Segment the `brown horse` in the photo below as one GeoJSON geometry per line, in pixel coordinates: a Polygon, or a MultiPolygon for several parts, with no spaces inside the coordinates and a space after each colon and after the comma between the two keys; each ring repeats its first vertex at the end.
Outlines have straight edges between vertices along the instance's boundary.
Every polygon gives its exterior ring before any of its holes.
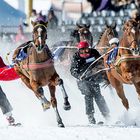
{"type": "Polygon", "coordinates": [[[46,26],[47,28],[47,23],[42,21],[35,21],[37,22],[32,22],[33,28],[33,40],[23,44],[16,49],[13,56],[13,60],[15,63],[14,67],[16,72],[18,73],[21,79],[26,85],[29,88],[33,91],[36,96],[41,102],[44,111],[49,108],[51,104],[54,109],[56,114],[57,122],[59,127],[64,127],[64,125],[58,111],[57,106],[57,101],[55,95],[56,86],[58,85],[61,87],[64,98],[64,108],[65,110],[69,110],[71,106],[70,106],[66,92],[63,85],[63,80],[61,79],[60,78],[55,69],[51,53],[48,47],[45,43],[45,41],[47,37],[47,31],[46,26]],[[44,95],[44,92],[42,87],[46,85],[48,85],[48,86],[50,93],[51,99],[51,103],[48,101],[44,95]],[[23,56],[24,54],[24,57],[20,57],[23,56]]]}
{"type": "MultiPolygon", "coordinates": [[[[108,72],[107,70],[107,75],[110,82],[113,87],[115,88],[118,95],[121,99],[123,104],[126,109],[129,109],[129,104],[124,92],[123,88],[123,84],[133,84],[135,87],[139,97],[140,99],[140,59],[139,52],[140,34],[140,29],[139,31],[140,24],[133,20],[129,20],[125,22],[123,29],[123,34],[120,40],[120,47],[118,47],[118,50],[116,58],[114,62],[108,66],[106,62],[109,56],[109,54],[107,54],[104,58],[104,63],[106,68],[109,68],[108,72]]],[[[107,51],[113,50],[115,47],[111,48],[107,51]]]]}
{"type": "Polygon", "coordinates": [[[86,40],[92,48],[93,44],[93,36],[89,29],[90,27],[89,23],[88,25],[86,24],[80,24],[76,23],[76,27],[75,28],[71,33],[71,37],[73,37],[72,43],[74,46],[81,41],[85,41],[86,40]],[[77,41],[74,41],[75,40],[77,41]]]}
{"type": "Polygon", "coordinates": [[[95,47],[100,53],[101,54],[105,54],[107,51],[109,47],[110,49],[109,41],[113,38],[115,37],[118,38],[118,34],[116,30],[116,23],[115,22],[111,25],[106,24],[106,28],[105,29],[101,34],[99,38],[98,42],[95,47]]]}

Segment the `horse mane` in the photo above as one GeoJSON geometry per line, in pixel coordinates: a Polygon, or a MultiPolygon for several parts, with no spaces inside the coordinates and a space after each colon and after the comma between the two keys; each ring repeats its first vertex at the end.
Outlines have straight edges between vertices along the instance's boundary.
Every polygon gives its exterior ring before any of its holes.
{"type": "Polygon", "coordinates": [[[97,44],[98,45],[106,29],[107,28],[105,28],[100,35],[98,39],[97,44]]]}

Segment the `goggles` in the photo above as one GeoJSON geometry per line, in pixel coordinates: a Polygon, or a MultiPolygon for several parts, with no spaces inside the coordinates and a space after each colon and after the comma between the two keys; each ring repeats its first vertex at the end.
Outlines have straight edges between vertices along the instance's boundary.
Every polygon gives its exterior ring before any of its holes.
{"type": "Polygon", "coordinates": [[[85,54],[90,52],[89,48],[82,48],[80,49],[79,50],[80,55],[81,54],[85,54]]]}

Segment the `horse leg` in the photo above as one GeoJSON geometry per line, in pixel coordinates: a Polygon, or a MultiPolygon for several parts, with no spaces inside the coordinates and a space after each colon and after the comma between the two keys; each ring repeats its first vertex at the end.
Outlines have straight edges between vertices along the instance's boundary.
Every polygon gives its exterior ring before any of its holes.
{"type": "Polygon", "coordinates": [[[40,101],[43,108],[43,111],[45,111],[50,108],[51,104],[44,95],[44,91],[42,87],[41,87],[34,81],[32,81],[31,84],[33,90],[36,96],[40,101]]]}
{"type": "Polygon", "coordinates": [[[126,98],[124,93],[123,86],[120,81],[119,81],[109,72],[107,72],[107,75],[109,80],[111,84],[115,89],[117,93],[117,94],[120,98],[122,102],[122,103],[127,110],[129,109],[129,104],[127,98],[126,98]]]}
{"type": "Polygon", "coordinates": [[[71,108],[71,106],[68,100],[68,96],[64,87],[64,85],[63,80],[59,78],[58,81],[58,83],[60,87],[63,94],[64,102],[64,110],[70,110],[71,108]]]}
{"type": "Polygon", "coordinates": [[[36,83],[32,81],[31,83],[29,79],[30,78],[28,78],[17,70],[16,71],[18,75],[19,75],[21,79],[29,89],[30,89],[35,93],[36,97],[40,100],[44,111],[48,109],[49,109],[51,104],[50,103],[46,98],[44,95],[44,92],[42,87],[38,88],[39,87],[36,83]]]}
{"type": "Polygon", "coordinates": [[[123,88],[123,86],[117,79],[116,82],[115,88],[118,95],[121,99],[122,102],[124,106],[128,111],[129,108],[129,104],[127,98],[126,99],[125,94],[123,88]]]}
{"type": "Polygon", "coordinates": [[[15,70],[16,72],[19,76],[23,82],[28,88],[32,90],[32,87],[31,87],[29,78],[28,78],[24,75],[15,67],[15,70]]]}
{"type": "Polygon", "coordinates": [[[55,93],[56,87],[53,85],[50,84],[48,85],[51,97],[51,101],[52,107],[53,107],[56,114],[56,116],[57,122],[59,127],[64,127],[64,125],[60,116],[59,113],[57,106],[57,101],[55,95],[55,93]]]}
{"type": "Polygon", "coordinates": [[[134,83],[134,85],[136,89],[138,95],[138,99],[140,102],[140,82],[136,83],[134,83]]]}

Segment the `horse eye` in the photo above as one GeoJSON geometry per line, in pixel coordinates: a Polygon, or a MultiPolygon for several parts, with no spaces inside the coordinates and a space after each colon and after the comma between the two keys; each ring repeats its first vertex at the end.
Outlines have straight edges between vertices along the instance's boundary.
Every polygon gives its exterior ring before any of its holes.
{"type": "Polygon", "coordinates": [[[112,32],[108,32],[108,35],[112,34],[110,33],[112,32]]]}
{"type": "Polygon", "coordinates": [[[136,25],[138,24],[134,23],[134,27],[138,26],[136,25]]]}

